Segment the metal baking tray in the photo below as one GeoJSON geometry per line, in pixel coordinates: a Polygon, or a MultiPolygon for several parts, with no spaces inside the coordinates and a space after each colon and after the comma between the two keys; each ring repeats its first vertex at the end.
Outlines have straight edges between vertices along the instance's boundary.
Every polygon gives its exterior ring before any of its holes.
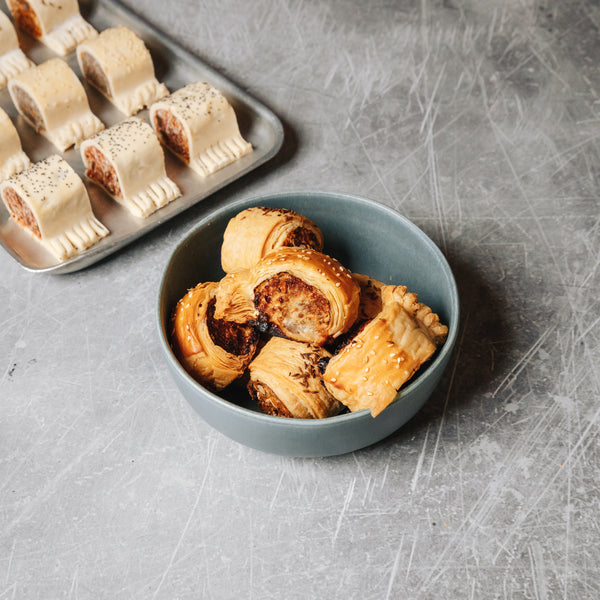
{"type": "MultiPolygon", "coordinates": [[[[33,162],[39,161],[54,153],[62,155],[82,178],[87,188],[94,213],[110,231],[109,235],[87,250],[63,262],[58,261],[34,238],[11,219],[4,203],[0,201],[0,242],[7,252],[27,270],[36,272],[69,273],[87,267],[111,254],[266,162],[277,153],[283,141],[283,128],[281,122],[268,108],[245,92],[236,84],[115,0],[80,1],[81,14],[99,31],[118,25],[126,25],[144,40],[152,55],[157,78],[173,91],[189,83],[200,80],[209,82],[226,96],[235,110],[242,135],[253,147],[253,151],[234,163],[207,177],[198,175],[165,150],[166,172],[179,186],[184,195],[144,219],[135,217],[109,197],[103,190],[85,179],[84,167],[77,148],[61,153],[41,135],[37,134],[17,113],[6,88],[0,91],[0,105],[10,116],[20,136],[23,148],[33,162]]],[[[64,58],[81,79],[88,95],[92,111],[109,127],[126,118],[82,78],[74,52],[64,58]]],[[[39,42],[19,32],[22,50],[37,64],[57,56],[39,42]]],[[[148,111],[144,110],[136,115],[148,121],[148,111]]]]}

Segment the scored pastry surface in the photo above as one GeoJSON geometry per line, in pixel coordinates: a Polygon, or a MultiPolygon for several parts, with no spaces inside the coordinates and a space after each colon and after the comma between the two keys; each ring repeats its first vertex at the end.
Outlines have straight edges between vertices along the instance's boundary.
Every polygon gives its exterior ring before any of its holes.
{"type": "Polygon", "coordinates": [[[21,142],[17,131],[9,116],[0,107],[0,181],[24,170],[30,165],[30,159],[22,149],[21,142]]]}
{"type": "Polygon", "coordinates": [[[151,121],[161,140],[171,151],[196,172],[203,176],[207,176],[232,163],[251,151],[253,147],[241,136],[236,115],[232,106],[221,92],[206,82],[195,82],[176,91],[167,97],[153,104],[150,108],[151,121]]]}
{"type": "Polygon", "coordinates": [[[86,189],[81,179],[64,159],[57,155],[52,155],[46,159],[33,164],[27,169],[11,177],[0,184],[0,193],[13,218],[24,228],[29,230],[55,258],[62,261],[75,255],[97,242],[109,233],[108,229],[94,216],[86,189]]]}
{"type": "Polygon", "coordinates": [[[39,40],[56,53],[64,56],[73,50],[79,43],[99,35],[94,27],[81,16],[77,0],[7,0],[8,7],[18,28],[39,40]]]}
{"type": "Polygon", "coordinates": [[[117,201],[138,217],[146,217],[181,195],[179,188],[166,174],[163,149],[150,125],[138,117],[131,117],[82,142],[80,149],[81,156],[86,169],[86,176],[101,186],[117,201]]]}
{"type": "Polygon", "coordinates": [[[86,139],[104,128],[102,121],[91,111],[84,88],[74,71],[62,59],[54,58],[27,70],[10,80],[8,86],[11,98],[18,111],[35,130],[43,135],[62,152],[86,139]]]}
{"type": "Polygon", "coordinates": [[[157,80],[151,55],[143,40],[127,27],[117,26],[103,31],[94,39],[79,45],[77,49],[77,59],[84,77],[122,112],[130,116],[169,94],[168,88],[157,80]]]}
{"type": "Polygon", "coordinates": [[[408,295],[405,286],[381,285],[381,310],[370,320],[366,321],[350,341],[329,361],[324,374],[324,380],[329,391],[352,411],[357,411],[365,408],[370,409],[373,416],[377,415],[395,399],[398,391],[433,354],[437,346],[445,340],[442,330],[447,328],[439,322],[438,316],[428,307],[416,301],[416,294],[408,295]]]}

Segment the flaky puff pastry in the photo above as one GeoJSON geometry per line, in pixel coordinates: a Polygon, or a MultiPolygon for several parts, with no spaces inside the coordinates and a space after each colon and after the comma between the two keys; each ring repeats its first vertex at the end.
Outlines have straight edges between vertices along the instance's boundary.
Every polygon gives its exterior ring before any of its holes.
{"type": "Polygon", "coordinates": [[[227,273],[234,272],[250,268],[260,261],[266,254],[280,247],[306,247],[321,251],[323,247],[323,234],[316,224],[309,219],[289,209],[280,209],[264,207],[251,207],[239,213],[229,221],[224,233],[221,251],[221,262],[223,270],[227,273]]]}
{"type": "Polygon", "coordinates": [[[438,344],[443,343],[447,334],[447,327],[439,323],[439,317],[427,307],[416,300],[416,295],[407,292],[406,287],[381,285],[381,310],[375,317],[366,322],[356,335],[328,363],[323,376],[325,384],[332,394],[352,411],[370,409],[374,417],[383,411],[395,398],[398,391],[433,354],[438,344]]]}
{"type": "Polygon", "coordinates": [[[173,350],[183,366],[190,375],[208,388],[219,391],[241,376],[255,353],[258,337],[253,328],[220,320],[214,318],[214,293],[217,287],[217,282],[206,282],[198,285],[189,291],[177,304],[173,314],[171,339],[173,350]]]}
{"type": "Polygon", "coordinates": [[[312,419],[329,417],[339,413],[343,406],[328,392],[323,383],[320,364],[330,358],[330,353],[321,347],[277,337],[272,337],[259,352],[249,365],[250,378],[247,385],[249,393],[257,402],[261,410],[269,415],[298,418],[312,419]]]}
{"type": "Polygon", "coordinates": [[[350,272],[335,259],[315,250],[304,248],[284,247],[271,252],[250,269],[226,275],[219,283],[216,299],[215,316],[243,323],[254,320],[264,329],[293,340],[323,345],[347,331],[356,320],[359,303],[359,286],[352,277],[350,272]]]}

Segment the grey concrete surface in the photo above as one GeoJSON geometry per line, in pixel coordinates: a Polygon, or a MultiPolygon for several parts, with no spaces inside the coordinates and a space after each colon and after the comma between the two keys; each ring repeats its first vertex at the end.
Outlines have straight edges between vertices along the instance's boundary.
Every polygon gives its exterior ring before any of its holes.
{"type": "Polygon", "coordinates": [[[128,0],[128,4],[270,107],[285,122],[285,143],[277,158],[94,267],[65,276],[27,273],[4,251],[0,259],[0,599],[391,599],[599,599],[600,467],[599,289],[600,7],[596,1],[522,0],[376,1],[149,1],[142,4],[128,0]],[[447,255],[461,289],[462,321],[459,343],[444,380],[423,410],[410,423],[378,445],[349,455],[325,459],[289,459],[261,453],[233,443],[200,420],[178,393],[162,361],[154,323],[158,281],[170,252],[192,224],[224,201],[289,189],[322,189],[363,195],[393,207],[424,229],[447,255]]]}

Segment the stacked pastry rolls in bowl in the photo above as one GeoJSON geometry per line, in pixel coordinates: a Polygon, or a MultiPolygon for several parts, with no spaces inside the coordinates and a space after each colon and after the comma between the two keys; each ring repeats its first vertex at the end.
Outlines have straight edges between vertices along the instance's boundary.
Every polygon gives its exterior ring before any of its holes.
{"type": "Polygon", "coordinates": [[[459,320],[458,294],[452,271],[440,250],[419,228],[392,209],[361,197],[325,192],[305,191],[280,193],[234,202],[216,209],[198,223],[176,247],[164,271],[158,297],[159,336],[169,370],[184,397],[205,421],[232,439],[259,450],[289,456],[327,456],[354,451],[384,439],[411,418],[422,407],[439,382],[455,345],[459,320]]]}

